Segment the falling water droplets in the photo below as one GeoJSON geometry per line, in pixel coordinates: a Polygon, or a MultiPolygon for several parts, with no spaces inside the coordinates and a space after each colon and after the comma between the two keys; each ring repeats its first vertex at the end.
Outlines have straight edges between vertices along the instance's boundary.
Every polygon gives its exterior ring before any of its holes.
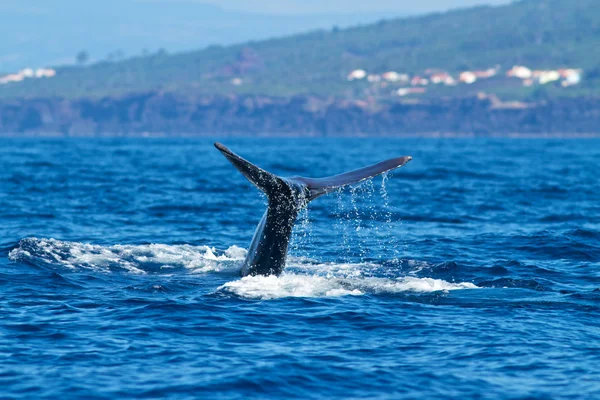
{"type": "Polygon", "coordinates": [[[310,206],[301,210],[295,228],[290,250],[298,257],[313,259],[322,259],[323,255],[319,251],[319,243],[314,243],[313,230],[327,229],[330,233],[327,237],[331,244],[337,248],[335,252],[336,260],[348,263],[362,263],[389,264],[390,260],[400,259],[403,249],[398,237],[398,225],[399,221],[395,221],[389,199],[387,186],[389,175],[383,173],[380,184],[376,178],[364,181],[358,184],[339,189],[331,194],[334,198],[328,209],[328,220],[333,219],[330,227],[322,226],[323,220],[315,227],[310,217],[310,206]]]}
{"type": "Polygon", "coordinates": [[[298,200],[303,205],[300,209],[296,222],[291,242],[291,251],[300,257],[305,258],[311,258],[312,254],[312,222],[310,218],[308,203],[309,201],[305,193],[302,193],[298,200]]]}
{"type": "Polygon", "coordinates": [[[310,218],[309,208],[305,206],[300,212],[297,219],[291,244],[291,250],[302,257],[312,258],[312,222],[310,218]]]}
{"type": "Polygon", "coordinates": [[[349,213],[348,206],[346,203],[347,199],[344,192],[345,192],[342,187],[335,192],[336,196],[336,208],[334,213],[335,217],[335,226],[336,232],[341,235],[342,247],[342,251],[339,253],[344,262],[348,262],[351,251],[351,242],[349,228],[350,224],[349,223],[350,218],[349,213]]]}
{"type": "Polygon", "coordinates": [[[384,221],[384,228],[387,234],[383,236],[381,252],[379,253],[384,257],[391,259],[396,259],[399,252],[398,244],[394,238],[393,231],[392,216],[387,189],[387,185],[389,177],[389,173],[387,172],[383,174],[379,191],[382,202],[382,209],[381,213],[384,221]]]}

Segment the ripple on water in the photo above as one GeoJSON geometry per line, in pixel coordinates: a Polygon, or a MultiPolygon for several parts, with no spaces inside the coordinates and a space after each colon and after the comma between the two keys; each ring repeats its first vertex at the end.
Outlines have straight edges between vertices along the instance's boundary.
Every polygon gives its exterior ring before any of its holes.
{"type": "Polygon", "coordinates": [[[6,398],[137,398],[142,397],[305,398],[595,398],[600,391],[599,323],[600,291],[600,181],[598,177],[599,141],[416,139],[229,139],[232,148],[274,172],[326,177],[401,154],[411,154],[415,160],[394,175],[316,200],[298,225],[285,273],[279,277],[239,277],[240,265],[247,245],[266,204],[263,197],[205,139],[81,139],[11,139],[0,143],[0,392],[6,398]]]}

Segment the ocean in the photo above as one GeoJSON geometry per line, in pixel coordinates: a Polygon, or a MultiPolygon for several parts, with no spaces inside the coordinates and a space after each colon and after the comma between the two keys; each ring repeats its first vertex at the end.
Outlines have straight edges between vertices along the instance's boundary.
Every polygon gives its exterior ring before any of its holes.
{"type": "Polygon", "coordinates": [[[600,139],[400,138],[216,138],[247,159],[276,175],[320,177],[337,174],[393,157],[409,155],[414,159],[400,170],[316,199],[298,218],[284,275],[240,278],[240,264],[266,206],[266,199],[206,139],[130,138],[2,138],[0,146],[0,398],[44,398],[303,399],[406,398],[600,398],[600,139]]]}

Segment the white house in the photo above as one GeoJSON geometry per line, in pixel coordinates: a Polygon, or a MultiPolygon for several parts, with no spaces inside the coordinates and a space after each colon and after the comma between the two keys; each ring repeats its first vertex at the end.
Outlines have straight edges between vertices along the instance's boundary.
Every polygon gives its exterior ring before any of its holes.
{"type": "Polygon", "coordinates": [[[366,71],[361,69],[356,69],[358,70],[354,70],[348,75],[347,80],[350,81],[356,80],[360,80],[364,79],[367,75],[366,71]]]}
{"type": "Polygon", "coordinates": [[[475,73],[470,71],[463,71],[459,76],[459,81],[467,84],[471,84],[475,82],[477,79],[477,77],[475,73]]]}
{"type": "Polygon", "coordinates": [[[532,76],[532,70],[524,66],[517,66],[517,65],[507,72],[507,76],[511,77],[515,77],[521,79],[530,79],[532,76]]]}

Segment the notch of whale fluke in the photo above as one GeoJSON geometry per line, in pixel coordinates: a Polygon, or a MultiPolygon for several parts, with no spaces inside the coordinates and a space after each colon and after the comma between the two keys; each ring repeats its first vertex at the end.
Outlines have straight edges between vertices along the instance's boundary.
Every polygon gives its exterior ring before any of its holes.
{"type": "Polygon", "coordinates": [[[287,250],[293,226],[300,210],[312,200],[322,195],[336,190],[341,187],[362,181],[403,166],[413,158],[409,156],[399,157],[380,162],[376,164],[337,175],[323,178],[315,178],[295,177],[283,178],[266,171],[237,155],[221,143],[215,143],[215,147],[250,181],[267,195],[269,202],[267,210],[258,226],[242,268],[242,275],[278,275],[283,271],[287,254],[287,250]]]}

